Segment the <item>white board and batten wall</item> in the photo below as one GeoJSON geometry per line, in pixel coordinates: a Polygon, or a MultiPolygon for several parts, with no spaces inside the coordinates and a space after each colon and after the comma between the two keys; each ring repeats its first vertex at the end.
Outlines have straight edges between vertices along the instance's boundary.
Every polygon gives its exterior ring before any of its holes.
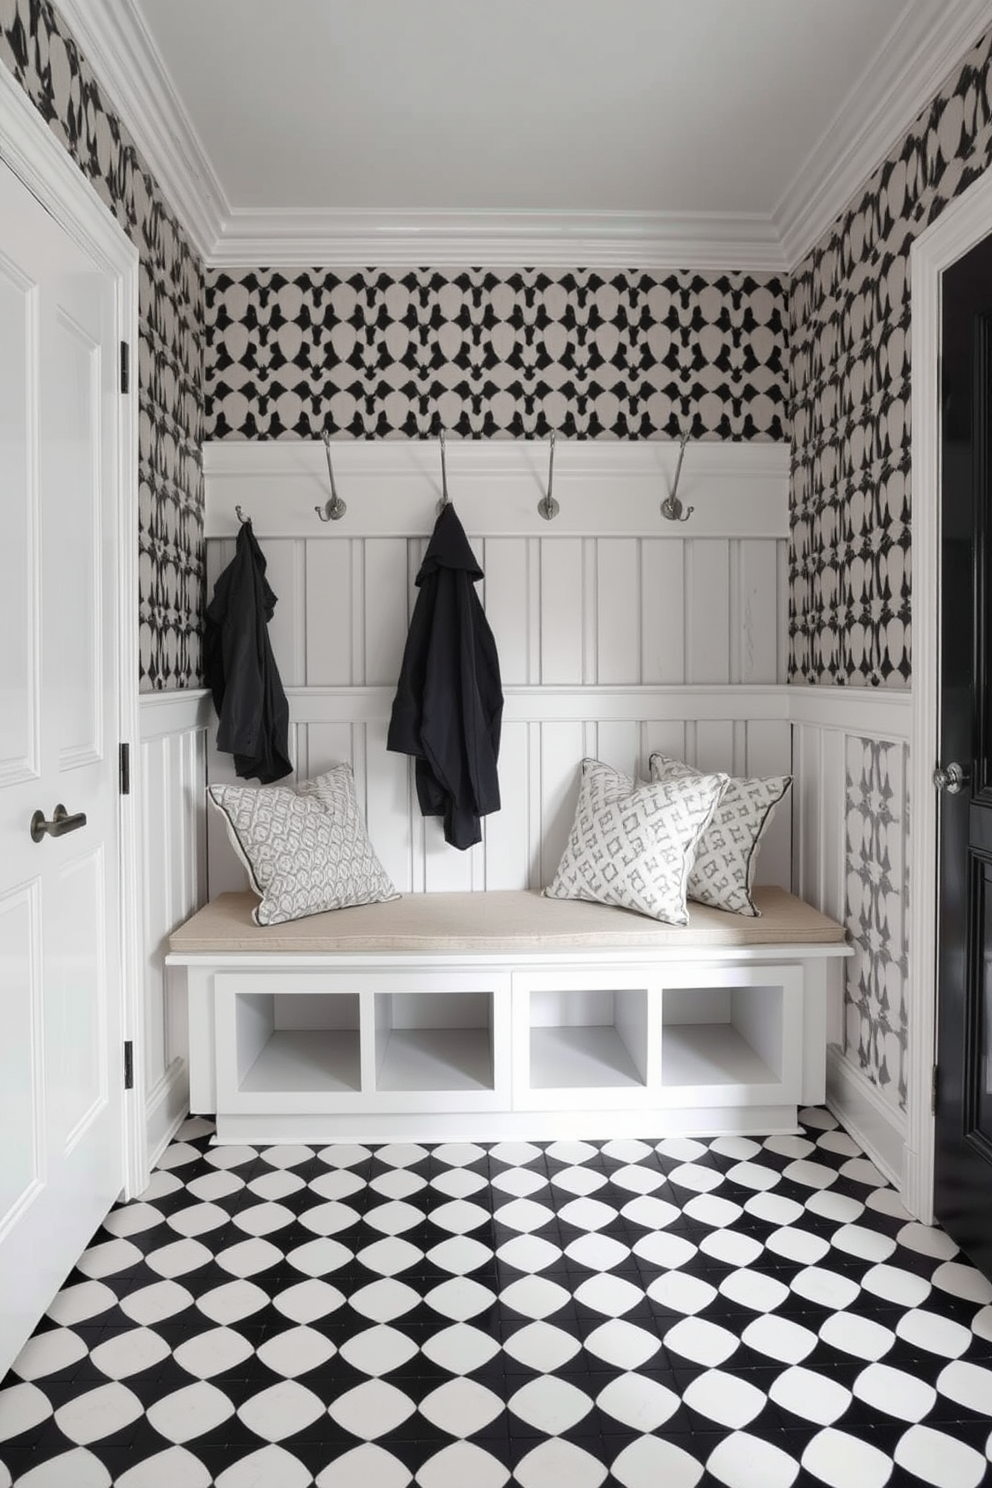
{"type": "MultiPolygon", "coordinates": [[[[448,491],[485,574],[480,593],[499,651],[505,698],[500,764],[502,810],[485,821],[484,842],[464,854],[445,846],[438,822],[419,818],[409,759],[386,752],[386,730],[416,591],[414,581],[435,520],[441,485],[439,446],[432,442],[334,445],[335,479],[348,511],[339,521],[322,522],[314,508],[331,494],[322,445],[217,443],[205,449],[208,588],[233,554],[239,507],[252,519],[278,602],[269,632],[292,712],[290,751],[301,779],[341,760],[351,761],[375,848],[400,891],[540,888],[554,873],[572,818],[581,758],[592,755],[631,773],[644,773],[653,749],[681,757],[702,768],[755,773],[785,772],[791,768],[790,732],[783,699],[786,624],[787,450],[778,446],[698,444],[687,449],[678,495],[693,514],[685,523],[667,522],[660,510],[674,475],[676,445],[658,443],[604,446],[558,442],[553,475],[559,515],[546,522],[537,509],[548,483],[548,444],[447,444],[448,491]]],[[[210,893],[245,885],[219,820],[208,820],[210,893]]],[[[762,852],[761,880],[789,884],[792,875],[789,814],[777,820],[762,852]]],[[[231,758],[209,753],[209,779],[234,780],[231,758]]]]}

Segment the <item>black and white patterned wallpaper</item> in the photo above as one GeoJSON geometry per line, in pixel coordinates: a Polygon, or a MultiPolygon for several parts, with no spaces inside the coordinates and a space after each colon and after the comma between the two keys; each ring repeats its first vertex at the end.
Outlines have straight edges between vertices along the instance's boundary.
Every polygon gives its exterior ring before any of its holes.
{"type": "Polygon", "coordinates": [[[200,623],[204,586],[202,456],[203,281],[201,264],[137,150],[50,0],[0,0],[0,60],[13,74],[138,248],[140,256],[138,379],[139,414],[140,684],[143,691],[197,686],[200,681],[200,623]]]}
{"type": "Polygon", "coordinates": [[[854,954],[848,966],[845,1002],[844,1037],[846,1051],[891,1104],[906,1110],[908,1029],[907,1006],[909,892],[908,885],[908,749],[904,743],[849,736],[845,743],[846,833],[846,924],[854,954]]]}
{"type": "Polygon", "coordinates": [[[793,274],[790,287],[790,401],[793,440],[790,565],[790,679],[799,682],[908,688],[911,668],[910,623],[911,482],[910,477],[910,251],[914,238],[992,162],[992,33],[985,36],[846,210],[793,274]]]}
{"type": "Polygon", "coordinates": [[[570,439],[676,437],[683,421],[696,439],[787,440],[787,310],[785,286],[774,274],[674,272],[662,278],[634,270],[350,270],[209,269],[206,276],[206,435],[218,439],[318,438],[325,427],[346,439],[430,438],[440,423],[457,437],[505,439],[547,436],[553,428],[570,439]]]}

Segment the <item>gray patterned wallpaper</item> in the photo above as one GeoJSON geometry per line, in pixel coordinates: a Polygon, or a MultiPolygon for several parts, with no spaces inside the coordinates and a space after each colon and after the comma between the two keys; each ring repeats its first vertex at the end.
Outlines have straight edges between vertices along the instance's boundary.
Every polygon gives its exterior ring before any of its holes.
{"type": "Polygon", "coordinates": [[[906,987],[908,972],[908,751],[905,745],[849,736],[846,742],[846,923],[854,953],[849,965],[845,998],[844,1043],[847,1054],[876,1084],[885,1098],[905,1111],[907,1092],[907,1046],[906,987]]]}
{"type": "Polygon", "coordinates": [[[793,449],[792,461],[790,583],[790,679],[799,682],[908,688],[911,663],[910,630],[910,251],[914,238],[992,161],[992,35],[985,36],[842,215],[795,271],[790,284],[790,376],[793,449]]]}
{"type": "Polygon", "coordinates": [[[140,253],[139,400],[140,684],[143,691],[197,686],[200,679],[200,617],[203,605],[204,569],[202,530],[202,421],[203,299],[202,266],[154,180],[50,0],[0,0],[0,60],[13,74],[136,245],[140,253]]]}
{"type": "MultiPolygon", "coordinates": [[[[790,407],[793,436],[790,561],[790,681],[908,689],[911,671],[911,608],[910,251],[914,238],[992,162],[992,37],[991,32],[982,39],[793,275],[790,285],[790,407]]],[[[908,807],[905,745],[850,738],[847,748],[846,921],[856,953],[848,965],[845,998],[845,1048],[850,1057],[894,1107],[906,1107],[908,935],[908,807]]]]}
{"type": "Polygon", "coordinates": [[[641,439],[660,434],[676,438],[684,421],[696,439],[786,440],[787,309],[784,285],[775,275],[674,273],[661,278],[634,270],[347,270],[209,269],[206,278],[206,434],[211,439],[316,438],[326,426],[336,435],[359,439],[430,437],[440,422],[458,437],[507,439],[546,436],[553,428],[567,438],[641,439]]]}

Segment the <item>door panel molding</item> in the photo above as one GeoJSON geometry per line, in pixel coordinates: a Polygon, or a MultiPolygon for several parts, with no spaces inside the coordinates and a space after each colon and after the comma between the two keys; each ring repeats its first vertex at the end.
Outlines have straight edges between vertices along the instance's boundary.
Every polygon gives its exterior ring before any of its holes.
{"type": "Polygon", "coordinates": [[[913,619],[912,684],[913,712],[910,791],[913,808],[911,868],[912,916],[910,947],[907,1139],[904,1204],[924,1222],[933,1222],[934,1122],[929,1093],[936,1050],[937,868],[938,862],[937,805],[931,778],[938,752],[940,687],[939,647],[941,458],[940,453],[939,384],[941,276],[944,270],[992,232],[992,174],[987,173],[946,206],[940,217],[916,239],[911,251],[912,363],[911,412],[912,427],[913,619]]]}
{"type": "MultiPolygon", "coordinates": [[[[99,270],[114,277],[117,335],[136,349],[138,334],[138,251],[8,70],[0,65],[0,159],[5,162],[99,270]]],[[[120,740],[131,745],[131,757],[137,764],[139,731],[138,702],[138,546],[137,513],[138,396],[136,390],[122,400],[117,425],[115,531],[102,536],[115,550],[118,651],[116,662],[120,740]]],[[[133,782],[131,796],[119,798],[120,902],[121,946],[106,949],[121,958],[122,1036],[142,1046],[141,856],[139,850],[138,783],[133,782]]],[[[143,1125],[144,1092],[139,1079],[124,1100],[124,1189],[129,1196],[147,1183],[148,1164],[143,1125]]],[[[110,1079],[118,1066],[117,1051],[106,1050],[110,1079]]]]}

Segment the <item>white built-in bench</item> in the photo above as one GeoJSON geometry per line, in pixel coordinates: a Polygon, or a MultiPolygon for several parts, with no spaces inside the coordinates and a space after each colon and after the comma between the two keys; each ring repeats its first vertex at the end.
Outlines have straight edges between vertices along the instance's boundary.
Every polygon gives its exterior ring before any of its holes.
{"type": "Polygon", "coordinates": [[[191,1109],[216,1115],[218,1141],[446,1140],[776,1131],[795,1130],[799,1105],[823,1101],[828,1008],[840,1009],[842,958],[850,953],[842,926],[778,887],[755,889],[760,918],[745,918],[691,903],[688,928],[671,927],[622,909],[516,891],[411,894],[389,903],[341,910],[262,929],[252,923],[253,894],[223,893],[172,934],[168,965],[184,970],[188,996],[191,1109]]]}

